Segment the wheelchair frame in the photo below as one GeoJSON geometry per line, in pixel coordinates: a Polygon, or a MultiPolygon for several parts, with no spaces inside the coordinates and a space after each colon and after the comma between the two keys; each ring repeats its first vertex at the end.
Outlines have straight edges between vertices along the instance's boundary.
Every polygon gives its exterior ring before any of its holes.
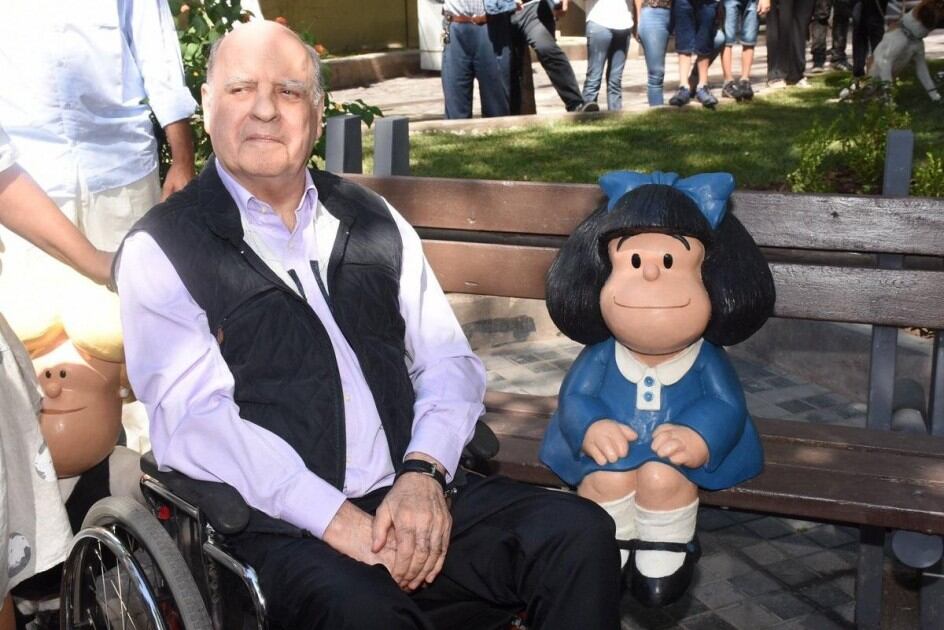
{"type": "MultiPolygon", "coordinates": [[[[120,515],[103,524],[96,519],[97,507],[106,508],[131,501],[109,497],[94,506],[80,531],[75,537],[65,565],[61,593],[61,629],[68,630],[99,626],[95,621],[77,624],[73,621],[77,615],[93,613],[77,609],[82,606],[82,580],[89,577],[88,565],[97,559],[88,553],[93,544],[105,549],[113,556],[120,582],[121,572],[125,572],[125,581],[134,593],[122,593],[120,584],[115,595],[124,611],[126,599],[136,598],[151,627],[160,630],[177,630],[187,625],[178,619],[168,622],[147,572],[142,566],[140,555],[142,550],[149,555],[155,568],[166,582],[176,581],[170,586],[176,608],[180,607],[179,599],[195,598],[199,600],[214,629],[268,630],[265,601],[255,570],[235,558],[223,547],[225,538],[210,523],[201,509],[178,495],[158,479],[145,473],[139,482],[148,506],[139,506],[150,515],[154,526],[160,527],[169,537],[172,545],[159,545],[136,534],[120,515]],[[167,575],[166,566],[189,571],[193,581],[177,579],[167,575]],[[175,553],[177,558],[166,558],[175,553]]],[[[108,629],[113,625],[100,611],[98,617],[108,629]]],[[[97,560],[103,562],[99,550],[97,560]]]]}

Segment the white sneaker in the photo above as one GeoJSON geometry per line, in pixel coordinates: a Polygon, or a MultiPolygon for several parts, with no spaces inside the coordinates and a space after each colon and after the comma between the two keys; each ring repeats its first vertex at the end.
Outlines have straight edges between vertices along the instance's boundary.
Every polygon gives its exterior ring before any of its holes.
{"type": "Polygon", "coordinates": [[[812,88],[813,86],[806,77],[802,77],[797,83],[793,84],[794,87],[804,88],[812,88]]]}
{"type": "Polygon", "coordinates": [[[767,82],[767,88],[772,89],[781,89],[786,87],[786,82],[782,78],[777,80],[767,82]]]}

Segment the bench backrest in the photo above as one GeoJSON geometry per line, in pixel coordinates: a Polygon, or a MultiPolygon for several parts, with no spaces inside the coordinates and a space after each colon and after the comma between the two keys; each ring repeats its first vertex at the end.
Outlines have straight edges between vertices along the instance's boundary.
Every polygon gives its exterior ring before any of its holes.
{"type": "MultiPolygon", "coordinates": [[[[731,209],[767,254],[777,287],[776,315],[780,317],[944,329],[944,274],[939,264],[944,257],[944,199],[766,193],[746,191],[733,194],[731,209]],[[876,269],[879,254],[932,257],[938,269],[876,269]]],[[[405,177],[350,176],[385,196],[422,234],[426,253],[445,290],[466,293],[544,299],[544,276],[561,243],[584,217],[604,201],[598,186],[590,185],[405,177]]]]}

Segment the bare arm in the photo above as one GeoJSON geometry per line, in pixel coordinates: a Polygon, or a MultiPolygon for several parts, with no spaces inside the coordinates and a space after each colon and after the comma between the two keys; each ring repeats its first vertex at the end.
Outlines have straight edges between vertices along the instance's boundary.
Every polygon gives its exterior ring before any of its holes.
{"type": "Polygon", "coordinates": [[[15,165],[0,173],[0,223],[54,257],[71,266],[97,283],[106,284],[110,276],[113,254],[103,252],[95,248],[63,214],[53,202],[23,169],[15,165]]]}
{"type": "Polygon", "coordinates": [[[183,188],[195,176],[194,163],[194,147],[192,133],[188,119],[182,119],[167,125],[164,129],[172,158],[172,163],[167,173],[163,186],[161,198],[162,201],[175,192],[183,188]]]}

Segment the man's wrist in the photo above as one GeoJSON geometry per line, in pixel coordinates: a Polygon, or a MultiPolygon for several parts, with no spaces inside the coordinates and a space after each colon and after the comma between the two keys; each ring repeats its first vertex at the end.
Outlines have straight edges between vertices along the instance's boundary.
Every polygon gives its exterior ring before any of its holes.
{"type": "Polygon", "coordinates": [[[445,493],[447,486],[445,475],[440,465],[425,458],[414,458],[406,458],[397,472],[396,477],[398,479],[403,475],[412,473],[424,475],[432,478],[439,484],[445,493]]]}

